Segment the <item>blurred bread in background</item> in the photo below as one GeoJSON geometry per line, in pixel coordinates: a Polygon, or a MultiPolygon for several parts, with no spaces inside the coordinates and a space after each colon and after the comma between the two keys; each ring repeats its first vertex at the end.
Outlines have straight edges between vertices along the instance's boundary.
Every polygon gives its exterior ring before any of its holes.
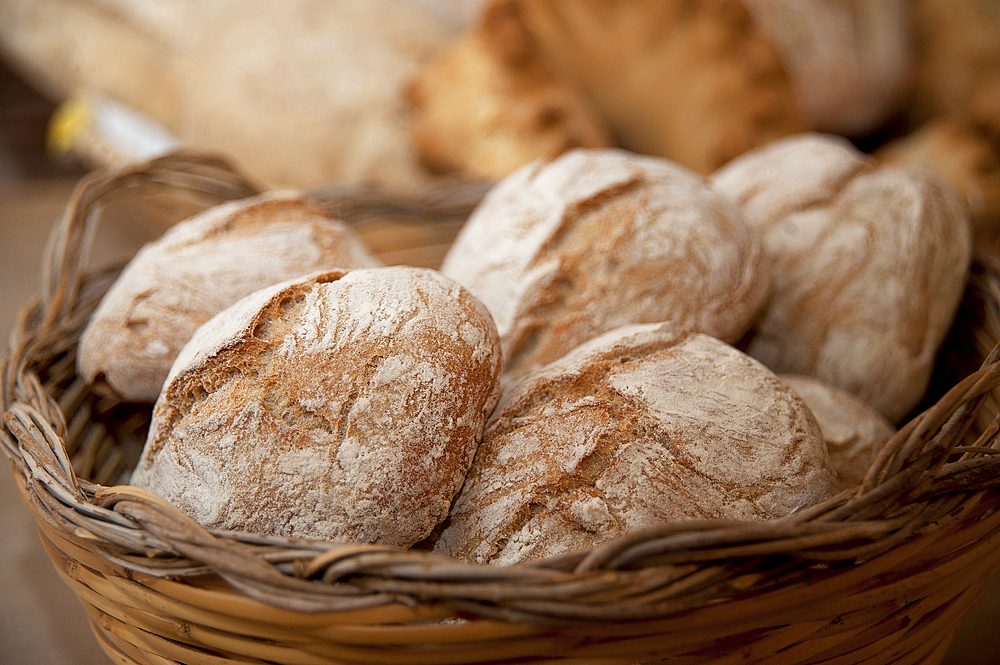
{"type": "Polygon", "coordinates": [[[430,176],[420,166],[408,137],[408,110],[403,97],[404,82],[426,58],[464,27],[462,17],[472,15],[481,0],[352,0],[337,2],[318,0],[209,0],[197,3],[150,0],[8,0],[0,5],[0,49],[37,87],[55,100],[67,99],[76,89],[92,90],[117,101],[161,124],[184,143],[229,154],[257,177],[276,187],[300,187],[322,182],[374,183],[403,188],[417,187],[430,176]]]}
{"type": "MultiPolygon", "coordinates": [[[[301,188],[330,182],[416,190],[446,174],[493,182],[535,158],[553,158],[572,147],[617,147],[663,157],[706,175],[750,149],[797,132],[818,131],[845,136],[870,152],[943,116],[981,137],[986,163],[1000,158],[1000,6],[993,0],[555,0],[205,0],[197,3],[160,0],[6,0],[0,4],[0,52],[53,101],[64,101],[83,90],[101,96],[160,126],[177,144],[224,152],[268,186],[301,188]]],[[[70,144],[99,165],[115,152],[70,144]]],[[[899,157],[921,159],[919,149],[899,157]]]]}

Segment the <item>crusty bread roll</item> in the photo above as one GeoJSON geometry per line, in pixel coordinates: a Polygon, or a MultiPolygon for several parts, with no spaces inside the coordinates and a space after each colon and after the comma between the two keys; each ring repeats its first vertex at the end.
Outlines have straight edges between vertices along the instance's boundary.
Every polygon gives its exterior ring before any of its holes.
{"type": "Polygon", "coordinates": [[[470,465],[486,419],[497,401],[501,360],[496,332],[487,310],[456,283],[429,269],[393,267],[319,273],[257,291],[204,324],[181,353],[155,409],[147,443],[131,482],[168,500],[206,526],[268,534],[408,546],[423,539],[444,516],[470,465]]]}
{"type": "Polygon", "coordinates": [[[967,278],[971,252],[969,219],[956,193],[930,172],[916,168],[879,167],[845,140],[825,135],[808,134],[790,137],[745,154],[722,169],[713,177],[714,187],[740,205],[748,222],[760,230],[771,265],[773,286],[770,300],[749,344],[748,352],[778,373],[808,374],[858,397],[897,424],[920,401],[926,389],[938,349],[952,323],[967,278]]]}
{"type": "Polygon", "coordinates": [[[176,225],[138,252],[98,306],[80,340],[77,359],[79,375],[91,382],[96,381],[128,401],[154,403],[177,353],[201,324],[242,297],[262,287],[321,269],[367,267],[381,265],[355,232],[341,222],[330,218],[319,208],[292,192],[276,192],[216,206],[176,225]]]}
{"type": "Polygon", "coordinates": [[[830,386],[815,378],[801,375],[782,374],[778,377],[791,387],[806,403],[816,418],[827,447],[831,463],[844,487],[852,487],[860,485],[879,451],[895,432],[895,428],[879,413],[848,393],[830,386]]]}
{"type": "Polygon", "coordinates": [[[551,162],[536,162],[516,171],[493,188],[462,229],[444,261],[441,270],[467,287],[485,303],[495,318],[504,348],[506,370],[513,373],[556,359],[579,344],[603,332],[629,323],[671,320],[730,342],[740,337],[764,302],[768,289],[767,269],[758,236],[744,221],[736,208],[709,187],[703,178],[666,160],[635,155],[621,150],[574,150],[551,162]]]}
{"type": "Polygon", "coordinates": [[[706,335],[684,332],[669,323],[626,326],[586,343],[555,362],[509,385],[489,422],[467,480],[452,509],[449,522],[434,546],[437,551],[479,563],[506,564],[593,546],[632,530],[669,521],[697,518],[767,519],[779,517],[828,497],[839,489],[816,421],[803,401],[769,370],[736,349],[706,335]]]}

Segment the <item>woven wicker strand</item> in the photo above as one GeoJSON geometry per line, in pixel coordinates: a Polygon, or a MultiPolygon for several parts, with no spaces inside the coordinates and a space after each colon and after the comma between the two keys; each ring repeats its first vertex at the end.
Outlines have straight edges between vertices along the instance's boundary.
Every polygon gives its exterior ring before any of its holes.
{"type": "MultiPolygon", "coordinates": [[[[40,299],[22,310],[1,365],[4,426],[0,444],[12,463],[15,482],[56,570],[86,608],[97,639],[114,662],[129,665],[268,663],[310,665],[507,663],[616,664],[647,663],[936,663],[1000,566],[1000,454],[997,389],[1000,385],[1000,258],[978,255],[961,315],[943,356],[942,369],[969,367],[968,376],[947,376],[933,403],[903,426],[874,463],[862,486],[780,520],[761,522],[707,520],[662,524],[593,548],[510,567],[477,566],[426,552],[207,530],[153,494],[121,484],[137,458],[149,420],[149,407],[119,403],[91,392],[74,371],[78,337],[117,271],[87,272],[87,253],[102,207],[124,193],[195,198],[202,207],[261,191],[222,159],[179,153],[117,172],[98,172],[82,180],[52,236],[42,271],[40,299]]],[[[486,186],[460,183],[408,197],[330,188],[313,190],[310,196],[355,226],[385,260],[435,266],[486,186]]]]}

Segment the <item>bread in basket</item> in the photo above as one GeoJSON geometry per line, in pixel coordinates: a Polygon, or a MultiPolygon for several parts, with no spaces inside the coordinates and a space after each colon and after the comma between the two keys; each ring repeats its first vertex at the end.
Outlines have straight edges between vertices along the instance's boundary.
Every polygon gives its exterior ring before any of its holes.
{"type": "MultiPolygon", "coordinates": [[[[147,665],[186,664],[538,663],[587,664],[677,663],[937,663],[1000,565],[1000,463],[995,390],[1000,384],[997,343],[1000,336],[1000,258],[979,252],[958,321],[941,355],[937,382],[927,408],[904,424],[873,464],[861,486],[816,506],[770,522],[687,521],[634,532],[600,546],[508,567],[478,566],[423,551],[206,530],[160,498],[121,483],[139,456],[150,410],[91,393],[75,372],[74,355],[79,334],[116,272],[87,272],[87,247],[102,204],[123,193],[196,199],[206,204],[255,194],[257,188],[224,161],[202,155],[176,154],[116,171],[98,172],[82,180],[49,242],[39,298],[22,310],[0,368],[3,398],[2,448],[11,461],[15,482],[57,570],[88,611],[96,637],[114,663],[147,665]]],[[[403,201],[333,190],[313,191],[314,197],[354,224],[384,261],[434,266],[483,189],[468,186],[403,201]]]]}

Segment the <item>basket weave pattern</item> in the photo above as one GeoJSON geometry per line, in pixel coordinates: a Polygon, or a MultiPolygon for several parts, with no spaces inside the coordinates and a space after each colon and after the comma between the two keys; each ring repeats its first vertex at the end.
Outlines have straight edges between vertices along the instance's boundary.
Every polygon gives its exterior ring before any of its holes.
{"type": "MultiPolygon", "coordinates": [[[[765,522],[689,521],[633,533],[598,547],[506,568],[472,565],[423,551],[208,531],[156,496],[122,484],[138,457],[151,410],[93,394],[74,371],[78,336],[117,272],[87,272],[87,250],[103,203],[125,191],[195,197],[205,205],[255,194],[260,189],[220,159],[182,153],[116,172],[98,172],[83,180],[49,241],[38,301],[23,309],[0,367],[4,421],[0,444],[10,460],[19,492],[38,523],[41,540],[60,575],[84,604],[100,644],[114,662],[132,665],[266,663],[309,665],[380,663],[763,663],[937,663],[1000,565],[1000,454],[995,388],[999,387],[1000,260],[982,253],[978,258],[955,332],[941,358],[975,369],[901,429],[874,463],[861,487],[780,520],[765,522]]],[[[334,190],[315,191],[313,196],[349,221],[379,250],[379,238],[395,237],[414,248],[383,246],[380,254],[389,261],[434,264],[483,190],[473,186],[445,196],[396,201],[334,190]]]]}

